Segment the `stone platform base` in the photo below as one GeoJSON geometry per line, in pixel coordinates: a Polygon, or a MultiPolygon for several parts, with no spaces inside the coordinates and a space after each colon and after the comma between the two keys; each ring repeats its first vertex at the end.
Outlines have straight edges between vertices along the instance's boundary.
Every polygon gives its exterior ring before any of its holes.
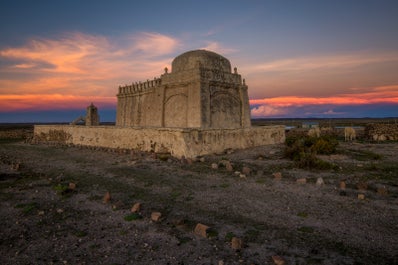
{"type": "Polygon", "coordinates": [[[169,128],[150,128],[128,127],[104,126],[54,125],[34,125],[34,141],[41,142],[90,146],[125,149],[134,149],[142,151],[161,153],[169,153],[176,157],[181,157],[192,158],[203,155],[215,153],[220,153],[228,149],[241,149],[258,146],[281,143],[285,142],[285,135],[284,126],[274,126],[254,127],[242,129],[191,129],[169,128]]]}

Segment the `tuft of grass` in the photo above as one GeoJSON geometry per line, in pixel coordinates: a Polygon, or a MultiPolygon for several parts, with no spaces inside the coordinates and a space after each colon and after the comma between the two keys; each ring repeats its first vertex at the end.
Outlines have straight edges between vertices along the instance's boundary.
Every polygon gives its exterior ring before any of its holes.
{"type": "Polygon", "coordinates": [[[177,236],[178,241],[178,245],[181,245],[189,242],[192,241],[192,238],[185,236],[177,236]]]}
{"type": "Polygon", "coordinates": [[[133,213],[126,215],[124,218],[125,221],[130,221],[142,219],[142,216],[138,213],[133,213]]]}
{"type": "Polygon", "coordinates": [[[85,231],[83,231],[77,230],[79,231],[75,231],[74,234],[75,236],[80,237],[84,237],[88,235],[89,234],[85,231]]]}
{"type": "Polygon", "coordinates": [[[173,190],[175,191],[172,191],[170,195],[172,200],[176,200],[177,198],[181,196],[182,192],[177,190],[173,190]]]}
{"type": "Polygon", "coordinates": [[[260,234],[260,232],[258,230],[254,229],[251,229],[247,230],[244,234],[244,236],[248,242],[255,242],[258,238],[260,234]]]}
{"type": "Polygon", "coordinates": [[[219,185],[219,187],[223,188],[227,188],[231,185],[227,183],[223,183],[219,185]]]}
{"type": "Polygon", "coordinates": [[[34,202],[26,204],[18,204],[14,207],[17,208],[21,208],[23,213],[25,214],[29,214],[33,212],[33,211],[38,209],[39,207],[38,203],[34,202]]]}
{"type": "Polygon", "coordinates": [[[225,240],[226,242],[230,242],[231,241],[234,236],[235,238],[235,234],[232,232],[228,232],[225,236],[225,240]]]}
{"type": "Polygon", "coordinates": [[[297,230],[300,232],[305,233],[312,233],[314,232],[314,228],[305,226],[301,227],[300,226],[297,230]]]}
{"type": "Polygon", "coordinates": [[[210,228],[206,230],[207,237],[210,238],[216,238],[218,236],[218,232],[217,230],[213,228],[210,228]]]}
{"type": "Polygon", "coordinates": [[[308,217],[308,213],[304,212],[300,212],[296,215],[299,217],[306,218],[308,217]]]}
{"type": "Polygon", "coordinates": [[[58,194],[62,194],[65,193],[68,188],[68,186],[67,185],[59,184],[53,187],[53,188],[58,194]]]}

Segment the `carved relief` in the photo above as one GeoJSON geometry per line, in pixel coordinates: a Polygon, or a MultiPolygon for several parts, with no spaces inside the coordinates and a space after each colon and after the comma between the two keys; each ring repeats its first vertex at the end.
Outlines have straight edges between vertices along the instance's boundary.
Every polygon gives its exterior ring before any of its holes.
{"type": "Polygon", "coordinates": [[[187,115],[188,105],[187,98],[188,98],[186,94],[175,94],[166,99],[165,103],[164,104],[164,126],[167,127],[186,127],[187,125],[187,115]]]}
{"type": "Polygon", "coordinates": [[[218,128],[235,128],[241,126],[241,115],[242,117],[241,109],[241,105],[239,99],[226,91],[220,90],[215,92],[213,87],[213,92],[210,97],[210,113],[211,127],[218,128]]]}

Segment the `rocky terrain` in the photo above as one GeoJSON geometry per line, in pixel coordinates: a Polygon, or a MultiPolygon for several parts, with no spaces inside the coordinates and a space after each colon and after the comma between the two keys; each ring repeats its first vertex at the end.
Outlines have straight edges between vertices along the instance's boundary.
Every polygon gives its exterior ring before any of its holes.
{"type": "Polygon", "coordinates": [[[1,139],[0,144],[0,180],[1,224],[0,264],[398,264],[398,143],[393,141],[380,143],[359,141],[351,143],[340,141],[337,154],[319,156],[334,165],[333,169],[324,170],[302,169],[284,157],[284,145],[268,146],[203,157],[195,160],[173,158],[166,154],[154,154],[129,151],[105,150],[58,146],[33,145],[17,139],[1,139]]]}

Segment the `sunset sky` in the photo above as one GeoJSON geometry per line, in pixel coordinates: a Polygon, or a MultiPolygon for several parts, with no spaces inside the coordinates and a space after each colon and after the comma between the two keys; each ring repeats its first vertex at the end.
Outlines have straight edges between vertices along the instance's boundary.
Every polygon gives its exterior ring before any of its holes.
{"type": "Polygon", "coordinates": [[[0,122],[65,122],[85,114],[85,109],[92,101],[99,109],[102,121],[115,121],[117,86],[159,77],[166,66],[170,69],[173,58],[186,51],[196,49],[207,49],[224,55],[245,79],[248,86],[253,118],[292,118],[315,117],[327,118],[352,117],[398,117],[398,1],[336,0],[237,1],[233,0],[221,1],[214,0],[188,1],[108,1],[96,0],[38,1],[0,0],[0,122]]]}

